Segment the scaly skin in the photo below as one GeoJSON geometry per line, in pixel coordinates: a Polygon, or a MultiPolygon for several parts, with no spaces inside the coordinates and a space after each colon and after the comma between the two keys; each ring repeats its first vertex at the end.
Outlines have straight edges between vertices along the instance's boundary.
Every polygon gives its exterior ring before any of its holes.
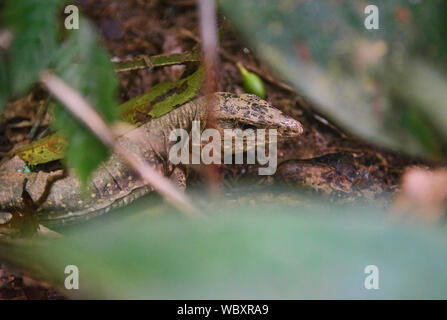
{"type": "MultiPolygon", "coordinates": [[[[113,154],[108,160],[95,170],[86,191],[81,190],[79,181],[75,177],[71,176],[58,180],[53,184],[45,201],[38,209],[41,223],[50,226],[57,226],[75,223],[89,219],[107,212],[112,209],[123,206],[151,191],[151,187],[145,184],[139,176],[117,155],[113,154]]],[[[169,142],[169,134],[173,129],[181,128],[190,132],[192,121],[197,120],[201,121],[201,130],[206,127],[207,114],[206,99],[202,97],[185,104],[161,118],[155,119],[127,133],[119,138],[118,142],[139,155],[153,167],[165,176],[172,177],[180,171],[169,162],[168,157],[170,148],[175,142],[169,142]]],[[[252,128],[277,129],[279,138],[298,136],[302,133],[302,125],[297,121],[284,115],[278,110],[272,107],[265,101],[260,99],[253,95],[246,94],[239,96],[227,93],[215,93],[215,114],[218,129],[229,128],[238,129],[252,128]]],[[[25,164],[16,157],[11,160],[0,168],[0,203],[1,211],[20,211],[23,205],[22,196],[25,178],[27,179],[26,190],[35,202],[42,195],[48,178],[57,173],[26,173],[17,171],[25,164]]],[[[184,179],[176,177],[181,183],[184,179]]]]}

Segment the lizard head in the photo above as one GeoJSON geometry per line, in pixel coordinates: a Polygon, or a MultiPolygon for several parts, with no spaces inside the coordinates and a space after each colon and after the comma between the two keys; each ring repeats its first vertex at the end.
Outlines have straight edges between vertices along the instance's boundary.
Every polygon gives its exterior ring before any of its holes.
{"type": "Polygon", "coordinates": [[[224,139],[231,137],[231,146],[233,154],[250,150],[254,147],[269,143],[271,136],[276,136],[277,140],[288,138],[296,137],[302,134],[303,128],[300,122],[284,114],[279,110],[273,107],[266,101],[261,99],[255,95],[249,94],[236,95],[229,93],[215,93],[216,100],[214,104],[214,116],[222,141],[222,145],[226,145],[224,139]],[[259,133],[266,139],[258,139],[259,133]],[[259,130],[261,129],[265,130],[264,135],[259,130]],[[236,141],[243,141],[243,144],[236,143],[236,141]]]}
{"type": "Polygon", "coordinates": [[[273,107],[266,101],[261,99],[255,95],[249,94],[236,95],[229,93],[216,93],[217,103],[215,103],[215,115],[216,121],[220,129],[238,129],[243,130],[252,129],[256,132],[256,129],[276,129],[278,138],[290,138],[298,136],[302,134],[303,128],[300,122],[284,114],[279,110],[273,107]]]}

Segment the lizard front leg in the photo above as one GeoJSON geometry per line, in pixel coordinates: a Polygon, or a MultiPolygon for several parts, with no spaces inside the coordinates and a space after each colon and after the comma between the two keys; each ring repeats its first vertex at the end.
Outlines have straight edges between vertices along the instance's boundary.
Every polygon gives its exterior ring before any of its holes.
{"type": "MultiPolygon", "coordinates": [[[[93,174],[90,182],[86,190],[83,191],[79,181],[73,177],[69,177],[55,183],[51,192],[47,200],[39,209],[42,224],[50,226],[65,225],[87,220],[106,213],[112,209],[118,208],[126,205],[153,190],[150,186],[145,183],[135,171],[130,168],[120,156],[116,154],[112,154],[110,158],[97,169],[93,174]]],[[[130,139],[125,136],[119,139],[119,143],[126,145],[126,148],[137,154],[141,157],[156,170],[166,176],[166,166],[164,160],[158,156],[150,146],[141,142],[140,140],[130,139]]]]}
{"type": "Polygon", "coordinates": [[[173,169],[171,174],[170,176],[170,180],[181,190],[185,190],[186,188],[186,179],[187,181],[186,169],[178,166],[173,169]]]}
{"type": "MultiPolygon", "coordinates": [[[[44,201],[37,210],[41,223],[53,227],[84,221],[107,212],[112,209],[123,206],[153,190],[119,156],[114,154],[94,172],[87,187],[82,189],[81,183],[72,175],[54,182],[44,201]]],[[[0,173],[0,204],[2,211],[11,212],[23,210],[23,185],[26,178],[26,191],[35,202],[44,192],[47,181],[56,173],[41,172],[37,173],[30,173],[14,171],[18,169],[17,159],[10,160],[9,166],[2,166],[0,173]]],[[[120,137],[118,142],[145,159],[149,164],[159,172],[166,176],[166,167],[165,160],[146,143],[140,139],[134,139],[140,129],[136,129],[131,138],[127,136],[120,137]]],[[[25,166],[22,160],[21,165],[25,166]]]]}

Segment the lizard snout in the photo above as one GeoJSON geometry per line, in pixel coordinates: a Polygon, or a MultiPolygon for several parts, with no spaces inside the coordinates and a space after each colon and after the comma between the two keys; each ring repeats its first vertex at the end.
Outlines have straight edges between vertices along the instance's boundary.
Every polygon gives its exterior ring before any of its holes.
{"type": "Polygon", "coordinates": [[[278,128],[279,134],[282,137],[290,138],[300,136],[303,132],[303,128],[302,124],[298,121],[290,117],[286,116],[282,116],[280,122],[280,124],[278,128]]]}

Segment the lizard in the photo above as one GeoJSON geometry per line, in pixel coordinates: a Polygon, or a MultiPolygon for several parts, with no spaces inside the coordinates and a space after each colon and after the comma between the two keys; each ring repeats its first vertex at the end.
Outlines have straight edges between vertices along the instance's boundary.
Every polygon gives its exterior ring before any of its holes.
{"type": "MultiPolygon", "coordinates": [[[[118,155],[113,154],[92,173],[87,188],[83,189],[79,180],[72,174],[53,182],[51,188],[37,211],[40,223],[49,227],[59,227],[85,221],[116,208],[122,207],[154,190],[149,186],[118,155]]],[[[183,129],[190,133],[193,121],[200,121],[200,130],[206,129],[208,116],[207,97],[199,97],[181,106],[160,118],[154,119],[124,134],[117,139],[117,143],[124,145],[144,159],[147,163],[181,187],[186,187],[186,178],[184,168],[172,164],[169,160],[169,151],[174,142],[169,139],[170,132],[174,129],[183,129]]],[[[213,115],[218,130],[255,128],[266,129],[276,129],[279,139],[300,136],[304,130],[300,122],[286,115],[263,100],[252,94],[235,95],[230,93],[220,92],[213,95],[214,106],[213,115]]],[[[7,212],[20,211],[23,206],[22,196],[24,188],[34,202],[43,195],[46,183],[55,173],[51,172],[23,172],[22,168],[26,164],[16,156],[0,168],[0,211],[7,212]]],[[[233,145],[233,153],[247,150],[235,150],[233,145]]]]}

